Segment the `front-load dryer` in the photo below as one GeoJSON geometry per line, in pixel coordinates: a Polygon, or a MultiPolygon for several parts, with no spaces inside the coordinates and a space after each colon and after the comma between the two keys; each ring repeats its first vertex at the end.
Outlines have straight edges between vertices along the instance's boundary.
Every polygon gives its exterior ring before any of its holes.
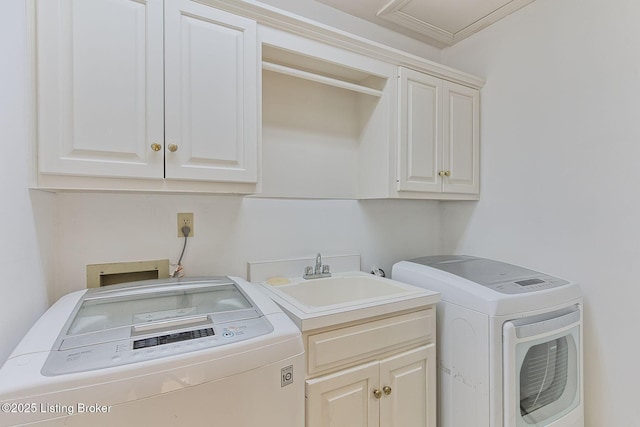
{"type": "Polygon", "coordinates": [[[437,307],[438,389],[438,426],[445,427],[584,427],[583,385],[582,298],[579,286],[573,282],[521,267],[492,260],[468,256],[431,256],[396,263],[391,271],[393,279],[439,292],[442,298],[437,307]]]}
{"type": "Polygon", "coordinates": [[[300,331],[276,305],[253,285],[239,278],[210,277],[173,279],[134,283],[76,292],[64,296],[49,309],[30,330],[0,370],[0,425],[93,426],[168,426],[299,427],[304,424],[304,349],[300,331]]]}

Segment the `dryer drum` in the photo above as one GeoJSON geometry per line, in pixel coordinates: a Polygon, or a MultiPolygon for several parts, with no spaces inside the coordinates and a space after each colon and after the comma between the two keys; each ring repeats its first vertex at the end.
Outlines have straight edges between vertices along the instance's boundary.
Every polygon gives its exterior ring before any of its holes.
{"type": "Polygon", "coordinates": [[[562,396],[567,385],[569,364],[568,362],[569,354],[566,336],[531,347],[527,353],[523,362],[520,373],[520,411],[523,416],[554,402],[562,396]]]}

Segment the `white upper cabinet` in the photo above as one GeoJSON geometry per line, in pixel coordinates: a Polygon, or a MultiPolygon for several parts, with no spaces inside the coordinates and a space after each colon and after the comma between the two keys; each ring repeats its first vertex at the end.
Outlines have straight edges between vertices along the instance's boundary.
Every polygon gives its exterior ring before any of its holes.
{"type": "Polygon", "coordinates": [[[399,67],[398,147],[398,168],[397,189],[400,196],[406,192],[425,193],[447,193],[453,198],[457,198],[456,193],[477,196],[479,192],[479,90],[447,81],[413,70],[399,67]]]}
{"type": "Polygon", "coordinates": [[[32,105],[34,184],[41,189],[194,192],[256,194],[268,197],[356,199],[410,198],[416,199],[471,200],[479,198],[479,90],[484,83],[482,79],[256,2],[240,0],[28,0],[30,62],[33,70],[32,105]]]}
{"type": "Polygon", "coordinates": [[[243,183],[257,183],[258,153],[256,22],[188,0],[150,0],[143,2],[132,0],[42,0],[35,3],[35,28],[38,171],[41,180],[53,179],[51,186],[78,188],[171,189],[164,181],[179,180],[243,183]],[[55,176],[68,176],[110,178],[102,181],[77,179],[56,184],[55,176]]]}
{"type": "Polygon", "coordinates": [[[479,91],[475,89],[445,81],[443,87],[443,164],[442,168],[444,172],[443,185],[443,193],[456,193],[479,194],[479,91]]]}
{"type": "Polygon", "coordinates": [[[164,163],[162,152],[155,152],[149,147],[153,143],[163,144],[164,125],[163,106],[163,5],[161,0],[151,0],[146,3],[130,0],[109,1],[45,0],[36,3],[37,89],[39,172],[49,174],[134,177],[139,178],[162,178],[164,163]]]}
{"type": "Polygon", "coordinates": [[[400,89],[398,114],[399,126],[398,140],[399,148],[399,162],[398,191],[411,191],[434,192],[441,191],[441,181],[439,174],[442,168],[442,80],[409,69],[399,68],[400,89]]]}
{"type": "Polygon", "coordinates": [[[170,0],[165,3],[165,96],[166,178],[252,182],[257,182],[257,47],[255,22],[250,20],[187,0],[170,0]]]}

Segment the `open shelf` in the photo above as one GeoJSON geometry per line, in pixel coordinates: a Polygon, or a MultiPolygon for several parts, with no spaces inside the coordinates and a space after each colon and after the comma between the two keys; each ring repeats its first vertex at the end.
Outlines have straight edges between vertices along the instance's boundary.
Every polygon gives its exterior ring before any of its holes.
{"type": "MultiPolygon", "coordinates": [[[[321,46],[295,39],[295,44],[287,34],[278,40],[287,46],[276,46],[262,42],[262,196],[270,197],[358,199],[363,183],[362,175],[386,168],[393,96],[396,90],[395,82],[396,68],[361,56],[352,52],[321,46]]],[[[385,184],[376,182],[377,187],[385,184]]]]}
{"type": "Polygon", "coordinates": [[[386,83],[387,77],[349,67],[344,65],[279,48],[268,45],[263,45],[262,52],[262,64],[263,69],[344,89],[380,98],[386,83]]]}
{"type": "Polygon", "coordinates": [[[263,69],[287,75],[320,83],[356,92],[378,97],[382,97],[382,91],[375,89],[330,77],[277,64],[264,61],[262,63],[263,69]]]}

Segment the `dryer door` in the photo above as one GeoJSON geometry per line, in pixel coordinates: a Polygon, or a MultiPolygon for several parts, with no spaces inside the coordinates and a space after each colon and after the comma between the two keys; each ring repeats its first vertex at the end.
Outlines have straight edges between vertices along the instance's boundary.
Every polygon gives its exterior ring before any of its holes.
{"type": "Polygon", "coordinates": [[[570,309],[544,315],[510,321],[503,324],[504,386],[504,427],[573,426],[583,418],[582,387],[581,324],[582,320],[581,307],[576,305],[570,309]]]}

